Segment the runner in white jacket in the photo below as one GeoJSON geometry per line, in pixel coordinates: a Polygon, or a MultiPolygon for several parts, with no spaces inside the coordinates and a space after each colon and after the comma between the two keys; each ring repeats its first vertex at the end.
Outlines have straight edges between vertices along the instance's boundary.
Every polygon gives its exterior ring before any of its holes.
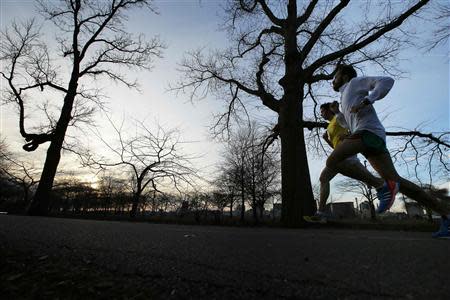
{"type": "MultiPolygon", "coordinates": [[[[354,68],[348,65],[338,65],[332,85],[334,90],[341,93],[341,108],[351,134],[338,145],[327,159],[327,168],[338,170],[339,164],[347,158],[359,153],[363,154],[374,168],[385,181],[384,185],[377,188],[377,193],[380,203],[377,212],[382,213],[389,209],[394,201],[400,185],[404,185],[409,191],[414,190],[418,193],[425,193],[417,185],[400,177],[396,171],[389,153],[386,147],[386,133],[372,104],[386,96],[394,84],[394,80],[389,77],[358,77],[354,68]]],[[[438,237],[450,236],[448,229],[449,223],[447,207],[430,197],[421,197],[417,201],[441,214],[442,218],[441,229],[434,235],[438,237]]]]}

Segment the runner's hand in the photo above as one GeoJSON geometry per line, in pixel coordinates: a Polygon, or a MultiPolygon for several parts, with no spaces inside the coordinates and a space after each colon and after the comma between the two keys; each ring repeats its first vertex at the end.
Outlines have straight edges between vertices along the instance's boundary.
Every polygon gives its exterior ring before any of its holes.
{"type": "Polygon", "coordinates": [[[343,140],[349,137],[350,135],[350,133],[347,133],[340,135],[339,139],[340,137],[340,140],[343,140]]]}
{"type": "Polygon", "coordinates": [[[361,109],[370,104],[372,103],[367,99],[365,97],[364,99],[360,104],[356,105],[351,108],[351,113],[358,113],[361,109]]]}

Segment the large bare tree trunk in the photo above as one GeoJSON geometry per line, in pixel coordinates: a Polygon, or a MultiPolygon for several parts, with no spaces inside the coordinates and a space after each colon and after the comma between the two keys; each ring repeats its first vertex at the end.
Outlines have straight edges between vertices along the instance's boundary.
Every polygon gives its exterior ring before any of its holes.
{"type": "Polygon", "coordinates": [[[369,204],[370,210],[371,220],[375,221],[377,219],[376,216],[375,209],[373,201],[373,198],[370,202],[369,200],[369,204]]]}
{"type": "Polygon", "coordinates": [[[296,1],[290,1],[288,5],[288,24],[285,30],[285,76],[279,81],[284,90],[284,95],[280,105],[279,117],[281,144],[282,192],[282,221],[285,226],[303,226],[303,215],[312,215],[315,211],[315,207],[314,200],[310,178],[302,123],[302,118],[303,114],[302,103],[304,97],[303,86],[301,83],[301,64],[299,60],[300,56],[297,45],[297,29],[296,25],[297,11],[297,6],[296,1]]]}
{"type": "Polygon", "coordinates": [[[252,199],[253,213],[253,218],[255,223],[258,224],[259,220],[258,219],[258,208],[259,208],[256,201],[256,197],[255,192],[253,187],[252,195],[252,199]]]}
{"type": "Polygon", "coordinates": [[[42,174],[41,175],[40,182],[38,186],[34,197],[31,203],[28,213],[30,215],[48,215],[48,210],[50,198],[50,193],[53,185],[54,179],[56,172],[60,159],[60,153],[61,147],[59,147],[52,141],[48,150],[42,174]]]}
{"type": "MultiPolygon", "coordinates": [[[[244,180],[244,170],[242,165],[240,173],[241,177],[240,176],[241,194],[241,221],[242,223],[245,219],[245,197],[244,180]]],[[[242,160],[241,159],[243,165],[243,158],[242,160]]]]}
{"type": "Polygon", "coordinates": [[[284,118],[288,119],[289,115],[284,117],[282,112],[280,115],[279,122],[287,124],[281,128],[281,151],[282,185],[282,222],[287,226],[301,226],[303,223],[303,215],[311,215],[315,213],[315,205],[310,178],[303,131],[299,126],[291,126],[287,125],[295,122],[283,121],[284,118]]]}
{"type": "Polygon", "coordinates": [[[133,197],[132,203],[132,207],[130,211],[130,216],[131,218],[135,218],[137,216],[139,200],[140,196],[135,194],[133,197]]]}
{"type": "MultiPolygon", "coordinates": [[[[72,79],[70,86],[70,92],[66,95],[60,117],[55,129],[53,137],[47,152],[46,158],[40,180],[36,192],[27,214],[34,215],[48,215],[52,187],[61,155],[61,151],[67,128],[71,118],[71,114],[76,92],[78,74],[75,79],[72,79]]],[[[78,71],[75,69],[74,73],[78,71]]]]}
{"type": "Polygon", "coordinates": [[[234,217],[233,216],[233,206],[234,200],[233,202],[234,196],[233,192],[230,197],[231,201],[230,202],[230,218],[234,217]]]}
{"type": "Polygon", "coordinates": [[[131,218],[135,218],[137,215],[139,206],[140,198],[142,191],[142,182],[139,177],[137,181],[137,191],[134,193],[132,201],[132,207],[130,212],[130,216],[131,218]]]}

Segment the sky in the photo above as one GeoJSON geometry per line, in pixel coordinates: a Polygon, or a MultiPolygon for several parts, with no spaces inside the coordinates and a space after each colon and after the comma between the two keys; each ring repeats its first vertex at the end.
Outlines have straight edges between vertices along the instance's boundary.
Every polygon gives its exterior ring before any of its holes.
{"type": "MultiPolygon", "coordinates": [[[[159,121],[163,127],[180,129],[184,141],[190,141],[183,145],[186,151],[199,157],[194,164],[207,176],[214,174],[221,157],[222,144],[212,140],[208,129],[213,123],[212,115],[223,111],[224,103],[211,95],[206,98],[193,103],[189,101],[188,95],[175,93],[168,91],[169,85],[176,83],[180,76],[177,67],[186,52],[203,47],[207,49],[223,48],[228,45],[225,33],[220,30],[220,8],[222,1],[175,0],[155,1],[159,14],[155,15],[145,11],[133,11],[127,24],[127,31],[138,33],[144,33],[148,38],[158,34],[167,46],[163,53],[163,58],[156,60],[152,71],[133,73],[141,85],[141,92],[131,91],[122,86],[109,83],[106,89],[108,96],[108,107],[113,120],[147,119],[152,122],[159,121]]],[[[434,131],[449,131],[449,70],[449,45],[445,44],[430,52],[415,48],[404,49],[399,55],[399,67],[407,74],[402,78],[396,79],[394,87],[386,98],[376,103],[376,111],[392,115],[383,123],[388,131],[396,127],[413,128],[423,122],[429,122],[427,129],[434,131]]],[[[2,30],[14,19],[19,20],[37,16],[33,1],[0,0],[0,26],[2,30]]],[[[19,136],[17,119],[14,107],[1,104],[1,135],[6,138],[13,151],[19,151],[24,142],[19,136]]],[[[316,184],[325,161],[325,157],[310,159],[311,181],[316,184]]],[[[110,126],[99,116],[97,120],[104,139],[111,140],[115,138],[110,126]]],[[[430,23],[424,23],[420,28],[417,44],[423,43],[433,28],[430,23]]],[[[38,152],[32,154],[37,163],[44,160],[46,146],[41,146],[38,152]]],[[[95,138],[86,136],[87,145],[99,150],[103,147],[95,138]]],[[[61,168],[71,168],[74,164],[73,159],[66,155],[61,162],[61,168]]],[[[275,121],[275,116],[269,112],[263,112],[257,117],[266,121],[275,121]]],[[[82,171],[85,180],[94,182],[96,178],[90,171],[82,171]]],[[[55,35],[46,31],[46,38],[51,40],[55,35]]],[[[378,70],[366,68],[366,73],[378,72],[378,70]]],[[[340,197],[335,195],[334,200],[345,199],[349,196],[340,197]]]]}

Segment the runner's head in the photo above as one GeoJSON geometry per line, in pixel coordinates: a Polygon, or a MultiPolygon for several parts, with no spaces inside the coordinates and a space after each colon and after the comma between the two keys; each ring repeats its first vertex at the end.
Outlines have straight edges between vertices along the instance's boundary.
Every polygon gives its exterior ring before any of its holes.
{"type": "Polygon", "coordinates": [[[338,92],[341,86],[348,82],[353,78],[357,76],[357,74],[355,70],[351,65],[347,65],[341,64],[342,65],[337,65],[336,70],[335,76],[332,83],[333,87],[333,89],[337,92],[338,92]]]}
{"type": "Polygon", "coordinates": [[[329,121],[333,118],[335,114],[331,109],[331,103],[325,103],[320,106],[321,116],[325,119],[329,121]]]}
{"type": "Polygon", "coordinates": [[[339,109],[339,105],[338,101],[332,101],[334,102],[330,103],[330,110],[335,114],[339,113],[340,112],[339,109]]]}

